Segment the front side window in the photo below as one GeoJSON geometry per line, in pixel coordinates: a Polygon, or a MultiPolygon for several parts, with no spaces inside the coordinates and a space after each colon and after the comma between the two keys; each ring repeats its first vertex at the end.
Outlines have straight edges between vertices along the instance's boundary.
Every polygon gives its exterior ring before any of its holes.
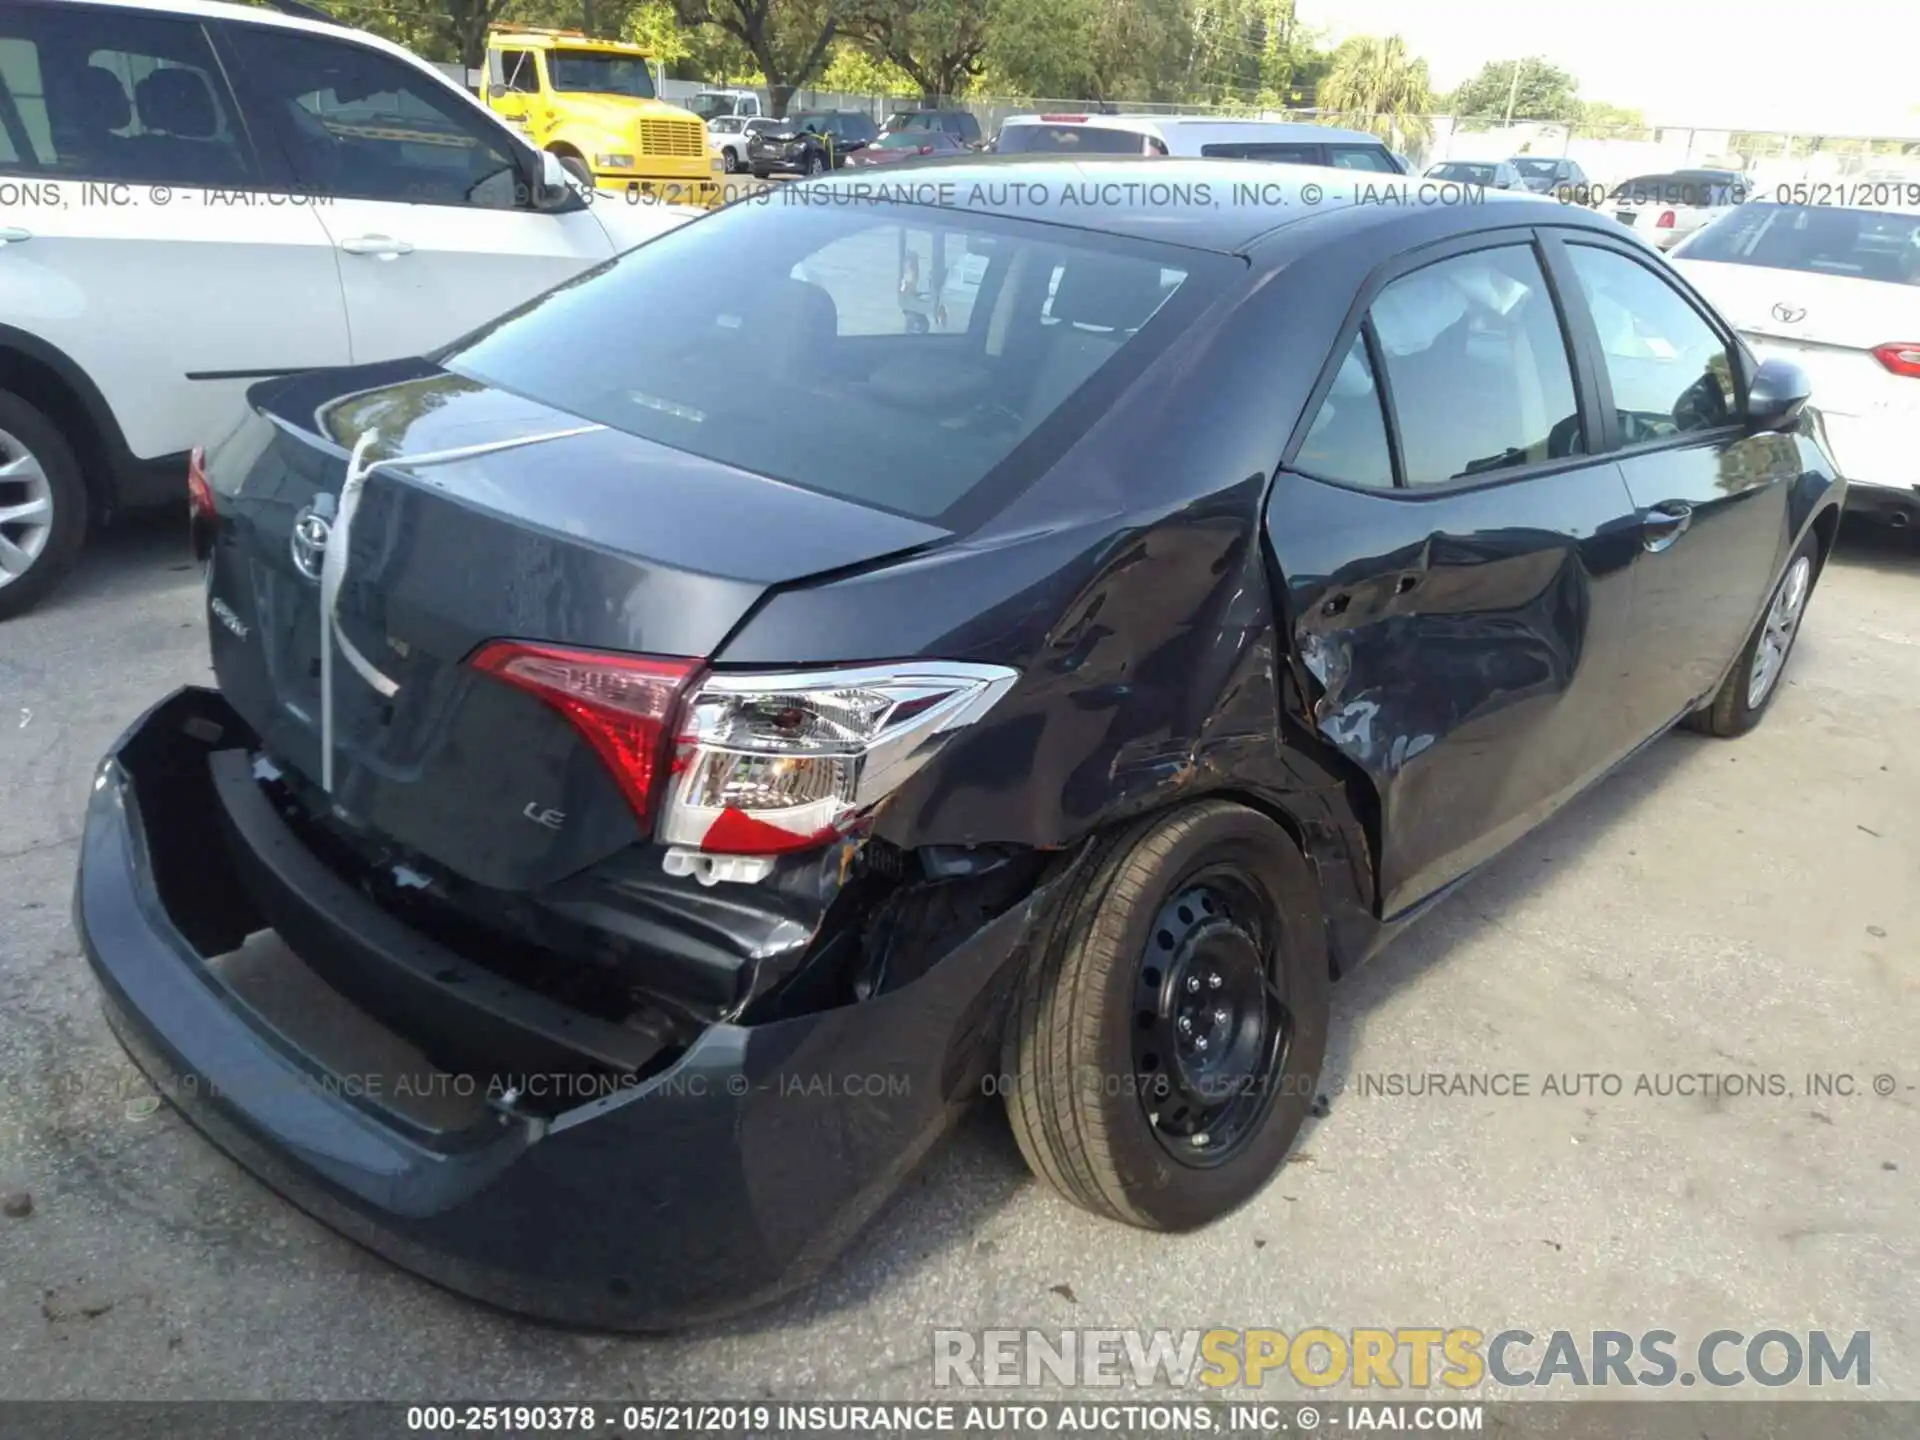
{"type": "Polygon", "coordinates": [[[1027,222],[888,204],[841,207],[735,207],[655,239],[582,279],[560,287],[442,357],[451,370],[664,445],[898,513],[933,519],[959,504],[1042,424],[1121,356],[1158,349],[1202,301],[1200,271],[1209,289],[1238,270],[1224,259],[1027,222]]]}
{"type": "Polygon", "coordinates": [[[1619,253],[1584,244],[1569,244],[1566,250],[1595,322],[1625,442],[1629,444],[1728,425],[1738,416],[1737,388],[1728,351],[1722,339],[1683,296],[1652,270],[1619,253]]]}
{"type": "Polygon", "coordinates": [[[510,92],[531,94],[539,92],[539,81],[535,57],[531,51],[503,49],[500,53],[504,89],[510,92]]]}
{"type": "Polygon", "coordinates": [[[1424,485],[1481,475],[1581,453],[1584,447],[1567,347],[1559,319],[1534,252],[1522,244],[1470,253],[1426,266],[1392,281],[1375,300],[1370,315],[1384,361],[1408,485],[1424,485]]]}
{"type": "Polygon", "coordinates": [[[547,55],[549,82],[555,92],[596,93],[643,99],[654,98],[655,89],[650,68],[643,58],[606,53],[555,51],[547,55]]]}
{"type": "Polygon", "coordinates": [[[1356,335],[1295,459],[1295,468],[1310,476],[1351,484],[1385,489],[1394,483],[1381,400],[1363,338],[1356,335]]]}
{"type": "Polygon", "coordinates": [[[0,8],[0,161],[12,171],[55,178],[212,187],[248,185],[255,179],[251,162],[239,139],[235,105],[198,23],[76,6],[0,8]]]}
{"type": "Polygon", "coordinates": [[[302,181],[319,193],[359,199],[509,209],[518,205],[521,179],[506,131],[427,76],[401,61],[360,44],[297,31],[238,26],[233,41],[257,91],[283,132],[302,181]]]}
{"type": "Polygon", "coordinates": [[[1220,142],[1201,146],[1202,157],[1254,160],[1275,163],[1318,165],[1323,163],[1320,146],[1312,144],[1275,142],[1220,142]]]}

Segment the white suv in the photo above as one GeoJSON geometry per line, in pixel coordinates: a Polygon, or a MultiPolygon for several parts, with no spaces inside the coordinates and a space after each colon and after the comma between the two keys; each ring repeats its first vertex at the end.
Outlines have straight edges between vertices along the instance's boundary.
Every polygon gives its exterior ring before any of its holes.
{"type": "Polygon", "coordinates": [[[253,381],[306,369],[389,360],[429,351],[698,212],[582,193],[546,158],[426,61],[362,31],[256,8],[197,0],[0,0],[0,619],[25,610],[50,590],[74,560],[90,518],[185,496],[188,452],[225,429],[253,381]]]}

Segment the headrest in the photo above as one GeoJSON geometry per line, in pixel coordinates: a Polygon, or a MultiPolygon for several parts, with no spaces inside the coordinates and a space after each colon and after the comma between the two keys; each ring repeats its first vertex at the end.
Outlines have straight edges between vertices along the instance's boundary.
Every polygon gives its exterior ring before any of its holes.
{"type": "Polygon", "coordinates": [[[89,65],[80,71],[70,92],[71,108],[70,122],[77,121],[73,128],[96,132],[123,129],[131,123],[133,111],[126,89],[115,74],[104,67],[89,65]]]}
{"type": "Polygon", "coordinates": [[[135,99],[144,126],[176,137],[199,139],[213,138],[218,128],[218,116],[214,101],[203,79],[195,71],[179,68],[161,68],[150,73],[135,85],[135,99]]]}
{"type": "Polygon", "coordinates": [[[1068,260],[1051,299],[1050,315],[1059,321],[1122,331],[1134,330],[1144,325],[1165,298],[1158,266],[1149,262],[1102,254],[1080,254],[1068,260]]]}

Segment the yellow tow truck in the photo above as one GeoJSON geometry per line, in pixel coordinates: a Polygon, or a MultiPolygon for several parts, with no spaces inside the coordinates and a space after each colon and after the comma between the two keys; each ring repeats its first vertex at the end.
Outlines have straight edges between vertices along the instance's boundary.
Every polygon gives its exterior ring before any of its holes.
{"type": "Polygon", "coordinates": [[[658,98],[650,56],[638,46],[590,37],[583,32],[501,24],[490,28],[479,98],[541,148],[552,153],[584,182],[645,194],[668,203],[715,206],[723,197],[716,175],[721,162],[711,151],[701,119],[658,98]]]}

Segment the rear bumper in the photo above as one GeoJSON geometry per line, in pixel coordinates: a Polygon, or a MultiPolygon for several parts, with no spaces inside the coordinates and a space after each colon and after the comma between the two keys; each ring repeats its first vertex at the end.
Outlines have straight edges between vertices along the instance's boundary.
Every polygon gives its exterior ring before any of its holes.
{"type": "MultiPolygon", "coordinates": [[[[456,1128],[437,1128],[390,1100],[392,1078],[346,1073],[283,1015],[271,1017],[235,988],[209,951],[231,945],[233,929],[205,897],[243,889],[225,834],[211,829],[208,760],[245,730],[213,691],[180,690],[138,720],[101,764],[89,805],[74,903],[76,926],[114,1031],[137,1065],[191,1122],[260,1178],[325,1223],[426,1278],[494,1305],[560,1322],[621,1329],[666,1329],[748,1308],[810,1279],[844,1246],[915,1165],[978,1086],[1028,916],[1045,901],[1045,888],[962,943],[918,980],[863,1004],[758,1026],[712,1025],[665,1069],[540,1118],[508,1103],[474,1104],[456,1128]]],[[[473,1078],[481,1092],[529,1082],[519,1075],[473,1078]]]]}
{"type": "Polygon", "coordinates": [[[1823,427],[1836,467],[1848,480],[1847,510],[1903,523],[1920,519],[1920,460],[1911,441],[1919,416],[1912,412],[1865,416],[1838,414],[1822,406],[1823,427]]]}

